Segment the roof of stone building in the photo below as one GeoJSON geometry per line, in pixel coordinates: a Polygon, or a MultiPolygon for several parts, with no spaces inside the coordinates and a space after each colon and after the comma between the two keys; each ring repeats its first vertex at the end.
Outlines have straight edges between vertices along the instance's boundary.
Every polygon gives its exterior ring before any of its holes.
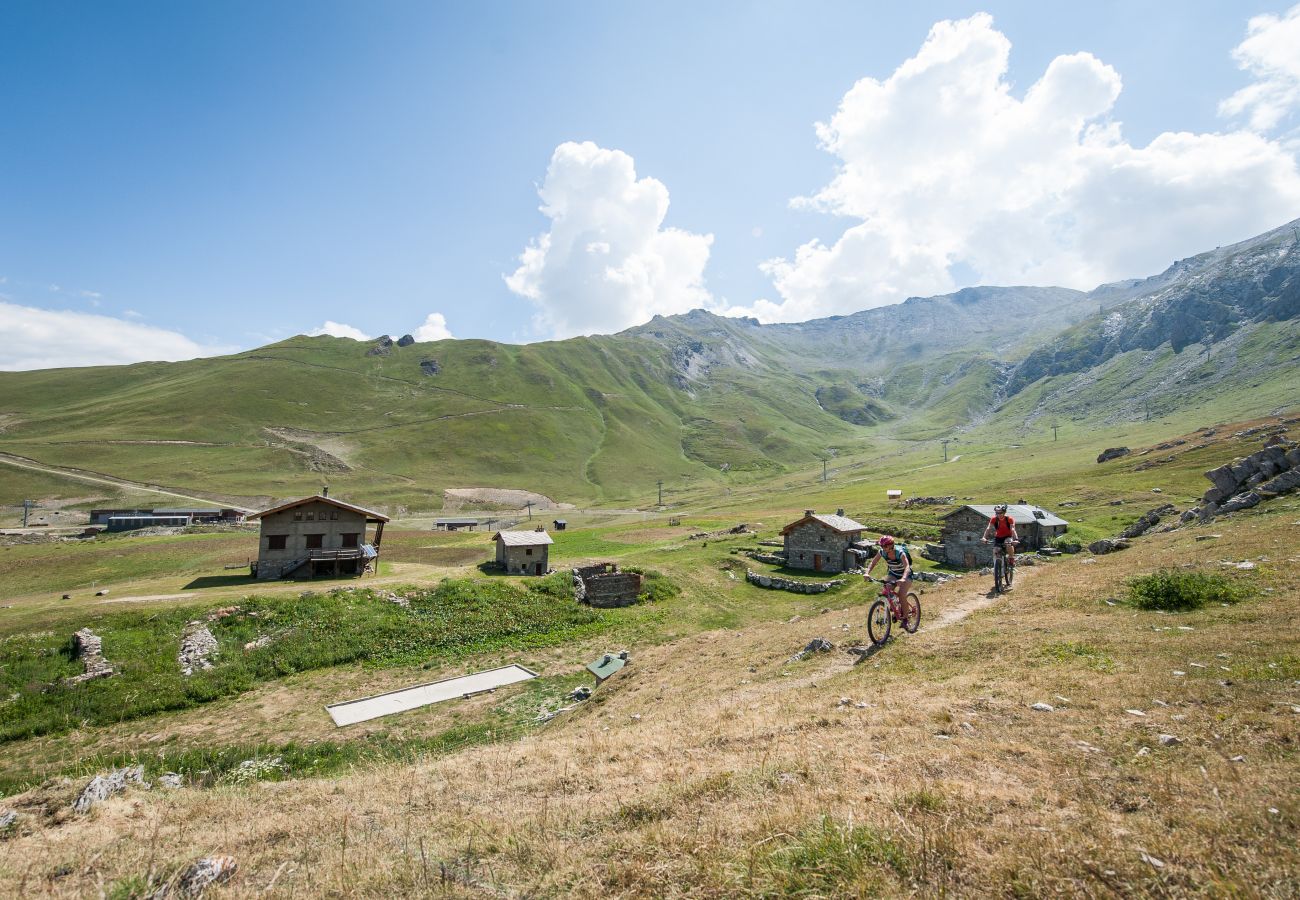
{"type": "Polygon", "coordinates": [[[320,502],[353,512],[365,515],[369,521],[384,522],[390,521],[389,516],[332,498],[318,495],[314,495],[277,506],[272,508],[249,514],[246,519],[256,519],[304,505],[315,502],[320,502]]]}
{"type": "Polygon", "coordinates": [[[493,535],[492,540],[501,540],[505,546],[533,546],[554,544],[553,540],[548,533],[541,531],[500,531],[493,535]]]}
{"type": "Polygon", "coordinates": [[[828,514],[812,514],[804,516],[798,520],[789,524],[782,529],[781,534],[785,535],[794,529],[809,522],[815,521],[839,533],[857,532],[866,530],[866,526],[845,516],[828,514]]]}
{"type": "MultiPolygon", "coordinates": [[[[1008,504],[1008,514],[1016,525],[1029,524],[1035,522],[1043,525],[1052,526],[1068,525],[1067,521],[1041,508],[1032,505],[1014,504],[1008,504]]],[[[995,510],[995,505],[966,505],[943,517],[946,519],[966,509],[972,510],[987,518],[992,518],[995,510]]]]}

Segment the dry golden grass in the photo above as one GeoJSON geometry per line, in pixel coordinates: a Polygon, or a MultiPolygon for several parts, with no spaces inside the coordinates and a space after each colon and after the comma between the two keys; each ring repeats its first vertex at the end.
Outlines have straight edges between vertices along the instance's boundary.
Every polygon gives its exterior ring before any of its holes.
{"type": "MultiPolygon", "coordinates": [[[[81,819],[55,814],[0,845],[0,894],[82,896],[143,885],[204,854],[231,853],[241,864],[236,878],[209,896],[826,896],[914,895],[1295,896],[1300,893],[1300,714],[1300,633],[1300,528],[1294,503],[1213,527],[1221,539],[1196,542],[1203,527],[1150,537],[1127,553],[1024,570],[1012,595],[986,604],[984,579],[968,578],[924,594],[926,628],[857,664],[839,647],[866,639],[861,607],[635,649],[633,665],[598,690],[595,699],[533,737],[407,765],[360,770],[342,777],[165,792],[131,792],[81,819]],[[1168,616],[1105,604],[1133,573],[1174,565],[1210,566],[1245,559],[1259,563],[1249,578],[1262,592],[1242,604],[1168,616]],[[841,645],[831,654],[789,664],[790,655],[818,635],[841,645]],[[1050,714],[1029,709],[1040,700],[1058,708],[1050,714]],[[1163,733],[1177,735],[1180,745],[1161,746],[1163,733]]],[[[33,811],[65,804],[76,786],[57,785],[5,802],[33,811]]]]}

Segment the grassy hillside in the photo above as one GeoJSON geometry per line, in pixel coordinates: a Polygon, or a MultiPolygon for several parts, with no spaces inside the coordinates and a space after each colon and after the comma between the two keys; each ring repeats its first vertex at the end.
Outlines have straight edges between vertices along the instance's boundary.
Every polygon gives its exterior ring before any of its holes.
{"type": "Polygon", "coordinates": [[[1182,505],[1205,489],[1204,469],[1258,448],[1263,435],[1237,435],[1260,422],[1168,424],[1159,418],[1094,430],[1029,428],[1012,438],[994,422],[966,433],[945,464],[933,443],[902,442],[835,458],[825,484],[819,467],[771,476],[745,490],[698,485],[676,516],[577,516],[551,549],[556,568],[600,558],[654,570],[680,590],[626,610],[589,611],[564,598],[565,578],[541,581],[482,576],[473,566],[490,552],[485,536],[392,529],[389,569],[356,593],[221,581],[223,559],[245,552],[249,535],[188,535],[18,547],[0,553],[0,646],[8,647],[0,719],[0,780],[20,823],[0,841],[0,890],[142,896],[199,854],[232,853],[241,867],[228,892],[271,896],[520,893],[536,896],[663,896],[666,876],[680,896],[849,896],[883,894],[1286,894],[1297,865],[1300,801],[1294,790],[1300,643],[1290,625],[1300,610],[1298,500],[1290,496],[1208,525],[1146,537],[1122,554],[1066,558],[1022,569],[1012,596],[997,600],[979,575],[923,589],[924,629],[860,660],[842,648],[865,640],[864,609],[874,593],[859,582],[812,598],[747,585],[743,553],[808,507],[836,508],[894,532],[934,525],[946,507],[894,508],[884,488],[986,501],[1024,497],[1065,514],[1076,537],[1112,535],[1160,501],[1182,505]],[[535,683],[336,730],[324,704],[511,661],[542,673],[535,683]],[[1129,579],[1163,569],[1227,577],[1237,602],[1180,612],[1148,611],[1130,601],[1129,579]],[[91,774],[126,761],[182,774],[186,786],[175,792],[133,790],[83,817],[65,808],[91,774]],[[76,666],[60,649],[72,629],[91,624],[122,679],[67,689],[54,684],[76,666]],[[175,672],[175,649],[183,622],[212,613],[221,651],[216,669],[187,681],[175,672]],[[557,710],[599,652],[628,647],[633,663],[578,708],[540,725],[536,714],[557,710]],[[57,601],[58,578],[102,564],[116,567],[110,604],[80,589],[57,601]],[[687,537],[747,521],[759,536],[687,537]],[[167,567],[185,571],[181,597],[157,589],[167,567]],[[790,657],[816,636],[837,646],[802,662],[790,657]],[[1098,465],[1095,452],[1110,443],[1132,446],[1133,455],[1098,465]],[[410,597],[410,611],[385,600],[388,589],[410,597]],[[149,842],[125,839],[149,822],[149,842]],[[264,633],[275,643],[243,649],[264,633]]]}

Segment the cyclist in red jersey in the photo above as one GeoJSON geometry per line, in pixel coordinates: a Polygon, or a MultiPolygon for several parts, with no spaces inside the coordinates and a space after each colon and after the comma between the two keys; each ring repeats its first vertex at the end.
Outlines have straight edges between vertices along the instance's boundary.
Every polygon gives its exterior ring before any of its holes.
{"type": "Polygon", "coordinates": [[[1003,548],[1006,555],[1009,566],[1014,566],[1015,545],[1018,539],[1014,521],[1008,514],[1008,508],[1006,504],[995,505],[995,512],[984,532],[982,539],[987,542],[992,531],[994,546],[1003,548]]]}

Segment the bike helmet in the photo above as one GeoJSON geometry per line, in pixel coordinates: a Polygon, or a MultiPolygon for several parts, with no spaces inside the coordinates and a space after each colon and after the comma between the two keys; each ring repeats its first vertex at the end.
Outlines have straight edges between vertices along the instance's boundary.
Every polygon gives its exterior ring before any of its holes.
{"type": "Polygon", "coordinates": [[[995,506],[995,513],[1005,514],[1008,510],[1007,504],[1000,504],[995,506]]]}
{"type": "Polygon", "coordinates": [[[882,549],[892,546],[895,542],[893,537],[889,535],[882,535],[877,542],[882,549]]]}

